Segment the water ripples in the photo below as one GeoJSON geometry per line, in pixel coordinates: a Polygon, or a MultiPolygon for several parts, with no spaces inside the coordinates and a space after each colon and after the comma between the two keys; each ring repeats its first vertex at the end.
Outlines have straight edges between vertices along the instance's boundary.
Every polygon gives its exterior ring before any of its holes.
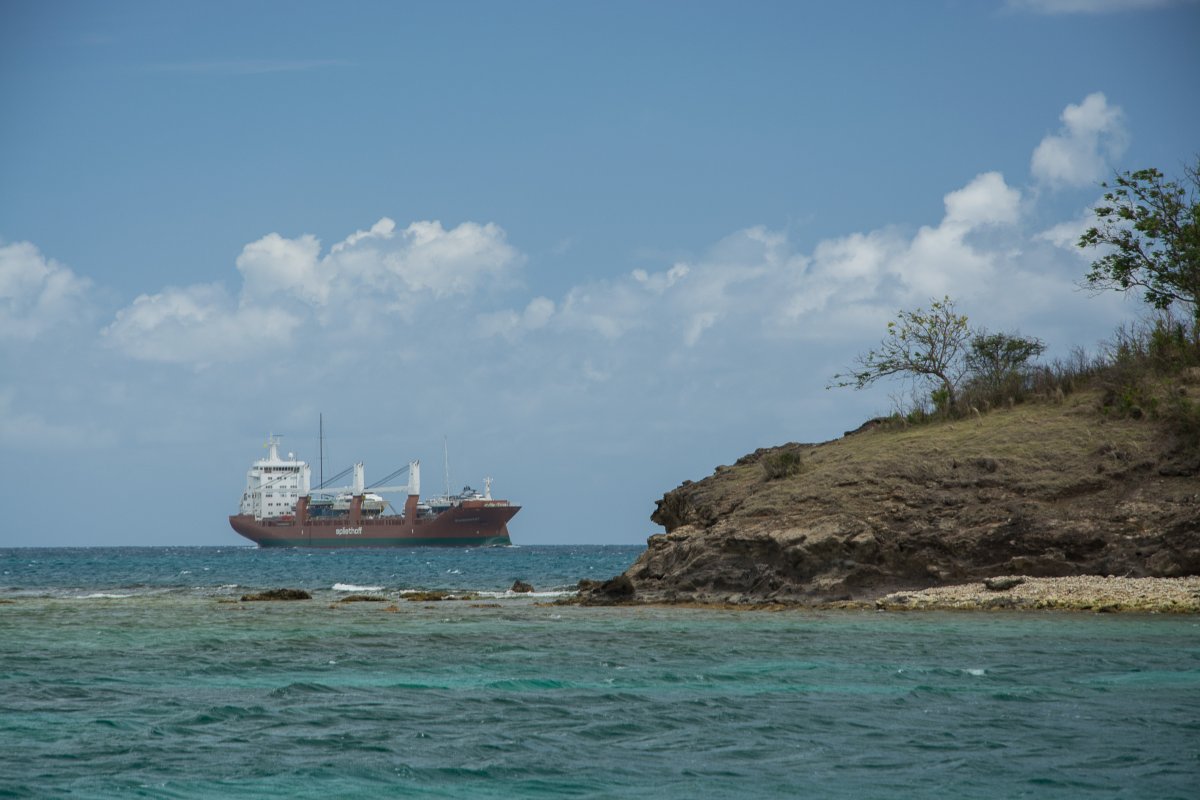
{"type": "Polygon", "coordinates": [[[543,607],[526,602],[488,609],[464,603],[400,604],[399,610],[331,608],[328,603],[230,604],[208,595],[170,593],[127,599],[24,598],[0,607],[0,796],[307,797],[369,796],[474,797],[1076,797],[1083,793],[1127,797],[1190,797],[1200,762],[1200,626],[1191,618],[1008,614],[737,613],[675,609],[543,607]]]}

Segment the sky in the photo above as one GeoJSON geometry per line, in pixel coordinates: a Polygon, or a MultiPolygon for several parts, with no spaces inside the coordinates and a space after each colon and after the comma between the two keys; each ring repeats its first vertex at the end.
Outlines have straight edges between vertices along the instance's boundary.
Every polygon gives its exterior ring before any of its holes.
{"type": "Polygon", "coordinates": [[[363,460],[369,482],[420,458],[425,495],[443,490],[445,448],[453,489],[492,477],[494,493],[524,507],[509,527],[516,544],[638,544],[659,530],[648,518],[661,494],[760,447],[829,440],[910,400],[908,386],[885,382],[865,391],[825,388],[858,355],[878,343],[895,313],[950,295],[975,326],[1042,338],[1052,359],[1081,346],[1093,353],[1116,327],[1144,314],[1141,299],[1080,288],[1092,255],[1074,246],[1113,171],[1157,167],[1175,177],[1200,151],[1200,3],[1162,0],[943,0],[939,2],[171,2],[2,0],[0,13],[0,546],[243,545],[227,523],[268,434],[318,469],[318,417],[324,418],[326,475],[363,460]]]}

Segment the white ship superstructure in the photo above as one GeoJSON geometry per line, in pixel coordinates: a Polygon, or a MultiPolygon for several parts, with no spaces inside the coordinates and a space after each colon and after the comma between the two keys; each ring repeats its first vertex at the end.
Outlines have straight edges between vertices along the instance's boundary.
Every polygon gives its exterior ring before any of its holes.
{"type": "Polygon", "coordinates": [[[308,464],[295,458],[290,452],[287,459],[281,459],[278,452],[279,436],[270,436],[268,442],[269,452],[267,456],[254,462],[247,474],[246,486],[240,505],[240,514],[251,515],[257,520],[285,517],[293,514],[299,497],[309,495],[311,475],[308,464]]]}

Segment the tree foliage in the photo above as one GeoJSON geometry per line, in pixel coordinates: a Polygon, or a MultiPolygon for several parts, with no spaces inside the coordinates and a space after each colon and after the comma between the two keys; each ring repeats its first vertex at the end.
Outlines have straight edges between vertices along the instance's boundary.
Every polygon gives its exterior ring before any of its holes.
{"type": "Polygon", "coordinates": [[[953,300],[946,297],[931,302],[929,310],[898,311],[896,320],[888,322],[886,335],[879,347],[857,357],[851,371],[834,376],[831,386],[863,389],[881,378],[897,375],[931,381],[938,385],[948,407],[953,409],[957,403],[958,385],[964,374],[965,366],[963,357],[971,334],[966,316],[957,314],[953,300]]]}
{"type": "Polygon", "coordinates": [[[969,349],[965,356],[965,365],[972,381],[987,395],[997,395],[1013,389],[1024,379],[1028,363],[1043,354],[1047,346],[1039,339],[1022,337],[1014,333],[991,333],[981,329],[971,337],[969,349]]]}
{"type": "Polygon", "coordinates": [[[965,403],[981,407],[1021,398],[1028,390],[1032,377],[1030,363],[1045,352],[1046,346],[1040,339],[1022,336],[1017,333],[990,333],[984,329],[971,330],[966,316],[956,313],[954,301],[946,297],[939,301],[932,301],[929,310],[899,311],[896,320],[887,323],[887,334],[878,347],[856,357],[852,370],[834,376],[830,386],[864,388],[883,377],[898,376],[924,382],[936,409],[953,416],[966,411],[965,403]]]}
{"type": "Polygon", "coordinates": [[[1200,188],[1200,162],[1198,158],[1196,166],[1185,168],[1186,178],[1184,182],[1166,180],[1163,173],[1154,168],[1116,174],[1113,184],[1102,184],[1106,191],[1103,202],[1094,209],[1097,223],[1083,234],[1078,243],[1081,248],[1107,247],[1108,251],[1094,262],[1086,279],[1089,284],[1098,288],[1126,291],[1136,287],[1144,291],[1145,300],[1156,309],[1165,310],[1177,302],[1188,306],[1194,320],[1200,321],[1200,188]]]}

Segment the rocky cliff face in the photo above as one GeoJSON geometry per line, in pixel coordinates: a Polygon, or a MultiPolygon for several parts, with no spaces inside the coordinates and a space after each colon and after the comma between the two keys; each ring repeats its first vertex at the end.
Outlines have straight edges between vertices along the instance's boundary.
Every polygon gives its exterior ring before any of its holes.
{"type": "Polygon", "coordinates": [[[651,519],[666,529],[649,539],[647,550],[626,573],[641,600],[677,602],[818,602],[841,599],[871,599],[889,591],[959,583],[999,575],[1061,576],[1080,575],[1178,576],[1200,574],[1200,456],[1176,449],[1149,421],[1107,420],[1097,411],[1097,397],[1083,393],[1062,404],[1027,405],[975,419],[900,430],[865,429],[821,445],[790,445],[757,451],[697,482],[689,481],[664,495],[651,519]]]}

